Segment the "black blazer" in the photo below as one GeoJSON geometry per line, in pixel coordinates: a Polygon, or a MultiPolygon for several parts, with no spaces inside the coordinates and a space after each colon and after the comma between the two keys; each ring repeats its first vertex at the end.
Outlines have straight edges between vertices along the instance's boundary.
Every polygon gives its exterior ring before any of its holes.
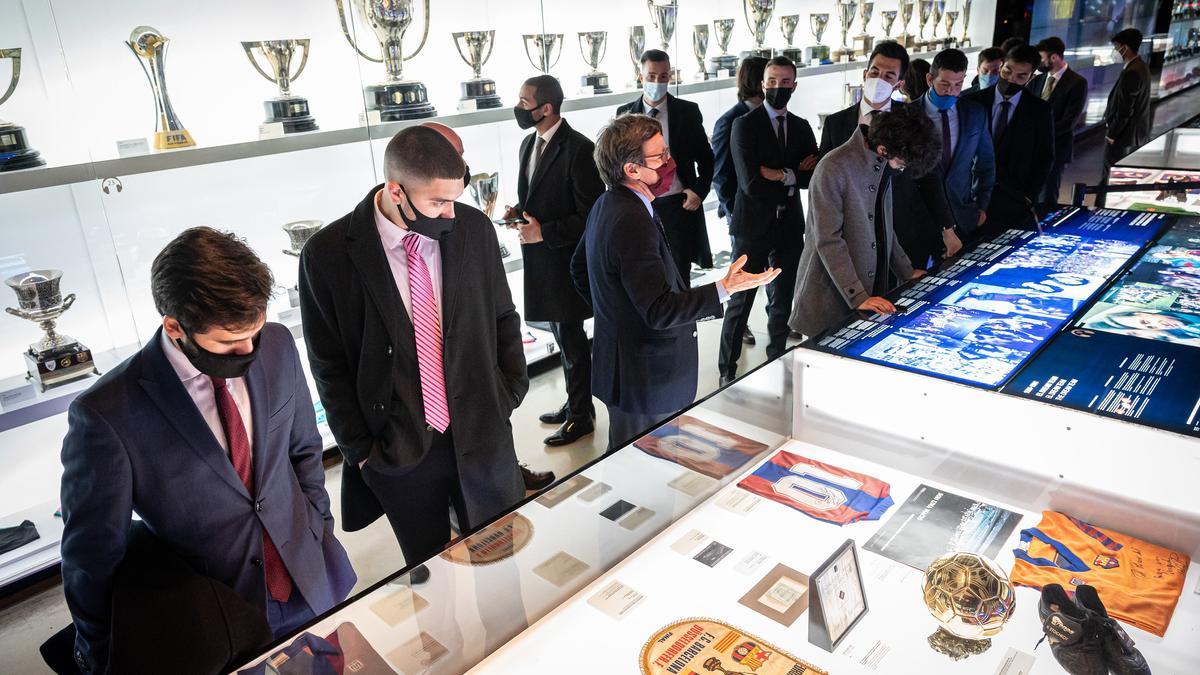
{"type": "Polygon", "coordinates": [[[629,413],[651,414],[675,412],[695,401],[698,369],[696,321],[721,317],[722,309],[715,283],[688,289],[672,259],[664,233],[638,195],[628,188],[620,185],[605,192],[593,207],[585,233],[572,263],[572,276],[581,294],[591,299],[595,320],[593,348],[592,393],[608,406],[629,413]]]}
{"type": "Polygon", "coordinates": [[[588,214],[594,202],[605,189],[593,159],[594,143],[575,130],[563,119],[560,126],[546,145],[530,182],[526,170],[537,136],[536,132],[523,139],[520,152],[517,211],[527,211],[541,223],[543,242],[522,245],[524,272],[524,312],[526,321],[582,321],[591,317],[590,307],[576,291],[570,277],[570,260],[583,233],[588,214]]]}
{"type": "MultiPolygon", "coordinates": [[[[1073,160],[1074,131],[1083,116],[1087,96],[1088,80],[1068,67],[1053,90],[1048,102],[1051,106],[1054,124],[1055,162],[1060,163],[1068,163],[1073,160]]],[[[1040,96],[1049,73],[1043,73],[1032,80],[1027,89],[1040,96]]]]}
{"type": "MultiPolygon", "coordinates": [[[[845,143],[859,129],[859,104],[856,103],[848,107],[826,116],[823,124],[819,152],[822,157],[833,149],[845,143]]],[[[900,105],[897,101],[892,106],[900,105]]]]}
{"type": "MultiPolygon", "coordinates": [[[[304,331],[311,369],[331,429],[346,460],[343,470],[343,527],[349,531],[365,527],[382,515],[382,509],[363,481],[356,465],[365,458],[377,472],[400,474],[413,469],[429,451],[433,434],[424,421],[414,329],[397,290],[374,221],[374,199],[378,186],[350,213],[324,228],[307,243],[300,257],[299,287],[304,331]]],[[[521,340],[521,320],[512,301],[493,224],[480,210],[455,202],[456,227],[441,243],[443,359],[454,449],[469,523],[483,522],[523,497],[523,485],[515,454],[509,417],[528,391],[529,382],[521,340]]]]}
{"type": "MultiPolygon", "coordinates": [[[[996,172],[994,189],[989,211],[999,210],[1022,213],[1027,210],[1020,197],[1036,203],[1054,163],[1054,124],[1050,105],[1027,88],[1021,93],[1003,138],[993,140],[996,172]]],[[[967,98],[983,106],[989,131],[994,129],[993,106],[996,89],[994,85],[972,94],[967,98]]]]}
{"type": "Polygon", "coordinates": [[[1109,95],[1104,120],[1108,127],[1106,137],[1114,139],[1113,146],[1122,156],[1150,140],[1153,122],[1153,118],[1150,111],[1150,98],[1151,86],[1149,70],[1145,62],[1139,57],[1128,63],[1121,73],[1109,95]]]}
{"type": "Polygon", "coordinates": [[[791,113],[787,113],[787,152],[781,150],[765,104],[733,121],[731,153],[738,177],[738,194],[735,202],[730,232],[734,237],[751,238],[761,236],[772,227],[782,226],[787,239],[798,245],[802,245],[804,226],[804,216],[800,190],[807,187],[813,171],[800,171],[798,167],[805,157],[817,154],[819,150],[815,137],[807,121],[791,113]],[[760,175],[760,166],[776,169],[792,169],[797,181],[789,197],[789,187],[780,182],[767,180],[760,175]],[[779,205],[784,207],[782,223],[776,226],[776,212],[779,205]]]}
{"type": "Polygon", "coordinates": [[[717,193],[719,204],[718,215],[723,218],[731,214],[737,191],[737,176],[731,157],[730,138],[733,121],[750,111],[750,106],[744,101],[739,101],[719,117],[714,125],[711,141],[714,158],[714,171],[712,184],[717,193]]]}

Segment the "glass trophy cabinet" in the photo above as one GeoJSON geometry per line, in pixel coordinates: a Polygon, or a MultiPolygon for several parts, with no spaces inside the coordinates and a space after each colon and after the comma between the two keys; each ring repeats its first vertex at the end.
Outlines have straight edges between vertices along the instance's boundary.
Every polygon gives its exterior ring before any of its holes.
{"type": "Polygon", "coordinates": [[[1171,182],[1200,181],[1200,128],[1178,127],[1153,139],[1109,170],[1109,184],[1162,184],[1161,189],[1150,189],[1144,191],[1109,193],[1108,204],[1117,208],[1167,213],[1200,214],[1200,189],[1172,189],[1171,182]]]}

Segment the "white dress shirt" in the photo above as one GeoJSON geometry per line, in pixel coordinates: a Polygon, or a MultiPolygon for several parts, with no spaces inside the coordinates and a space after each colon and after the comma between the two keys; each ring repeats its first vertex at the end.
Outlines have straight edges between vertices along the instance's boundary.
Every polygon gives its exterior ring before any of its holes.
{"type": "MultiPolygon", "coordinates": [[[[946,119],[947,117],[950,134],[950,153],[952,158],[956,149],[959,135],[959,122],[957,108],[950,108],[947,112],[946,119]]],[[[927,93],[923,97],[923,103],[924,109],[927,115],[932,121],[937,132],[937,138],[942,139],[942,118],[941,111],[933,105],[927,93]]]]}
{"type": "MultiPolygon", "coordinates": [[[[670,136],[669,115],[667,102],[669,98],[665,97],[661,101],[656,104],[652,104],[643,98],[643,106],[645,110],[645,114],[649,115],[651,110],[658,110],[656,120],[661,124],[664,140],[668,148],[670,147],[670,136]]],[[[677,169],[672,179],[671,187],[659,197],[664,197],[681,193],[684,189],[677,169]]]]}
{"type": "MultiPolygon", "coordinates": [[[[526,176],[527,180],[531,181],[536,169],[536,165],[540,158],[537,149],[537,143],[536,139],[530,153],[526,176]]],[[[543,133],[539,133],[537,137],[544,141],[543,152],[550,142],[553,136],[562,125],[563,119],[560,117],[559,121],[555,123],[552,127],[543,133]]]]}
{"type": "Polygon", "coordinates": [[[871,117],[871,113],[875,111],[890,111],[892,104],[892,99],[889,97],[881,108],[873,108],[865,98],[861,99],[859,105],[859,117],[858,121],[859,125],[865,124],[869,125],[871,117]]]}
{"type": "MultiPolygon", "coordinates": [[[[200,372],[171,340],[164,330],[161,334],[162,348],[170,364],[219,444],[228,456],[229,451],[227,439],[216,404],[213,386],[210,377],[200,372]]],[[[231,394],[245,426],[253,458],[253,423],[249,393],[243,378],[226,379],[226,385],[231,394]]]]}
{"type": "Polygon", "coordinates": [[[390,269],[405,310],[411,320],[412,314],[408,269],[408,256],[404,241],[406,236],[418,237],[418,252],[425,262],[430,274],[433,291],[440,321],[442,317],[441,307],[442,301],[442,283],[440,248],[438,241],[404,229],[388,220],[383,214],[379,206],[379,199],[384,198],[382,190],[375,195],[375,222],[390,269]]]}
{"type": "Polygon", "coordinates": [[[1069,67],[1065,62],[1063,67],[1047,76],[1043,82],[1043,87],[1042,91],[1037,92],[1038,96],[1041,97],[1045,89],[1049,84],[1052,78],[1053,79],[1055,88],[1060,83],[1063,75],[1069,67]]]}
{"type": "MultiPolygon", "coordinates": [[[[788,140],[786,136],[788,125],[786,119],[788,109],[778,110],[767,104],[766,108],[772,129],[778,138],[779,134],[779,124],[778,119],[783,117],[784,121],[785,137],[780,139],[785,146],[788,140]]],[[[785,177],[783,184],[791,188],[797,184],[797,180],[795,174],[791,168],[784,168],[785,177]]],[[[790,197],[795,193],[793,188],[788,193],[790,197]]]]}
{"type": "MultiPolygon", "coordinates": [[[[994,93],[994,100],[992,110],[992,128],[995,130],[996,120],[1001,110],[1002,102],[1006,99],[1000,94],[998,86],[994,93]]],[[[1007,122],[1011,124],[1012,117],[1019,102],[1022,91],[1018,91],[1017,93],[1008,99],[1011,103],[1008,112],[1008,117],[1007,122]]]]}

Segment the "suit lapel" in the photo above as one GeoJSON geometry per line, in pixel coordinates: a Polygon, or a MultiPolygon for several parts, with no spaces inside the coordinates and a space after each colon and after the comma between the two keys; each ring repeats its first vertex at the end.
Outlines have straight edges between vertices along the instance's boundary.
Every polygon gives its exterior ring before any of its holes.
{"type": "Polygon", "coordinates": [[[378,187],[356,209],[352,216],[352,221],[347,233],[347,247],[350,258],[362,280],[367,293],[375,305],[389,333],[393,344],[406,351],[411,358],[416,359],[415,335],[411,321],[404,307],[374,223],[374,200],[378,187]]]}
{"type": "Polygon", "coordinates": [[[961,150],[964,144],[964,131],[967,125],[962,107],[956,104],[955,107],[955,113],[958,123],[957,127],[958,131],[957,138],[957,143],[952,152],[950,166],[952,167],[958,159],[961,150]]]}
{"type": "MultiPolygon", "coordinates": [[[[449,332],[460,289],[462,272],[467,265],[466,256],[466,235],[461,227],[456,227],[439,245],[441,256],[441,273],[442,297],[441,308],[443,340],[445,335],[449,332]]],[[[555,138],[564,130],[560,129],[556,134],[555,138]]]]}
{"type": "Polygon", "coordinates": [[[267,431],[271,407],[266,382],[267,374],[264,370],[261,359],[255,359],[243,380],[249,393],[252,423],[252,469],[255,489],[257,493],[264,484],[263,474],[268,463],[265,458],[267,431]]]}
{"type": "Polygon", "coordinates": [[[537,135],[536,131],[524,139],[521,146],[519,171],[518,180],[518,198],[522,206],[525,206],[529,193],[529,182],[527,169],[530,157],[537,135]]]}

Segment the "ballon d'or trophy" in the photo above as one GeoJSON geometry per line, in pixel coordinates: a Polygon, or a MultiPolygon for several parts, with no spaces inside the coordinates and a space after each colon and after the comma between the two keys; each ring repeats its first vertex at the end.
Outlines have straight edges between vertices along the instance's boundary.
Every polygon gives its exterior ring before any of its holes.
{"type": "Polygon", "coordinates": [[[701,80],[707,80],[709,77],[706,66],[706,61],[709,39],[709,29],[707,24],[698,24],[693,27],[693,51],[698,63],[698,70],[696,79],[701,80]]]}
{"type": "Polygon", "coordinates": [[[741,53],[742,58],[755,57],[771,58],[774,52],[769,48],[764,47],[767,31],[776,6],[776,0],[743,0],[744,18],[755,42],[755,48],[741,53]]]}
{"type": "Polygon", "coordinates": [[[821,40],[829,23],[830,17],[829,13],[811,13],[810,18],[810,30],[816,41],[814,45],[805,48],[805,61],[809,63],[827,63],[831,61],[831,52],[829,46],[822,44],[821,40]]]}
{"type": "Polygon", "coordinates": [[[916,37],[907,31],[913,15],[915,6],[915,0],[900,0],[899,9],[900,26],[902,33],[896,38],[898,42],[907,49],[911,50],[915,48],[916,42],[916,37]]]}
{"type": "MultiPolygon", "coordinates": [[[[39,152],[29,147],[25,128],[13,122],[7,122],[0,118],[0,172],[30,168],[46,164],[39,152]]],[[[9,85],[0,97],[1,105],[13,95],[19,81],[21,66],[21,48],[2,48],[0,52],[0,60],[10,59],[12,63],[12,72],[9,85]]]]}
{"type": "Polygon", "coordinates": [[[898,12],[895,10],[881,11],[881,20],[886,39],[891,39],[891,30],[897,17],[898,12]]]}
{"type": "Polygon", "coordinates": [[[958,551],[946,553],[929,564],[924,575],[922,591],[925,604],[939,626],[928,638],[929,645],[936,651],[958,661],[987,651],[991,644],[991,638],[1000,633],[1015,611],[1016,597],[1011,581],[1003,569],[993,561],[973,552],[958,551]]]}
{"type": "Polygon", "coordinates": [[[154,28],[147,26],[139,26],[132,31],[127,45],[140,63],[149,81],[156,105],[157,121],[154,142],[155,149],[173,149],[194,146],[194,141],[177,116],[170,101],[166,88],[164,59],[169,40],[154,28]]]}
{"type": "MultiPolygon", "coordinates": [[[[320,220],[302,220],[284,224],[282,228],[289,238],[289,249],[282,250],[287,256],[299,257],[307,241],[313,236],[324,226],[324,222],[320,220]]],[[[294,308],[299,306],[299,295],[298,284],[287,289],[290,305],[294,308]]]]}
{"type": "Polygon", "coordinates": [[[589,31],[578,33],[580,48],[584,61],[590,66],[590,72],[581,77],[581,87],[591,87],[594,94],[604,94],[612,92],[607,74],[599,70],[599,66],[606,54],[607,31],[589,31]]]}
{"type": "MultiPolygon", "coordinates": [[[[675,34],[678,9],[677,0],[671,0],[666,4],[656,4],[654,0],[647,0],[652,24],[658,31],[661,43],[661,50],[670,53],[670,43],[675,34]]],[[[679,68],[673,65],[670,74],[670,83],[675,84],[679,83],[679,68]]]]}
{"type": "Polygon", "coordinates": [[[867,32],[867,27],[873,15],[874,1],[859,0],[858,7],[858,11],[861,22],[860,26],[861,30],[860,34],[855,36],[853,44],[856,57],[866,58],[874,48],[874,38],[867,32]]]}
{"type": "Polygon", "coordinates": [[[5,282],[18,296],[18,308],[5,307],[8,314],[38,323],[44,333],[42,339],[32,344],[24,354],[28,372],[27,378],[37,382],[43,392],[49,387],[68,382],[97,372],[91,351],[74,339],[55,331],[55,321],[72,306],[75,300],[74,294],[63,297],[59,289],[62,271],[45,269],[32,271],[10,277],[5,282]]]}
{"type": "Polygon", "coordinates": [[[500,184],[498,172],[473,174],[469,177],[468,187],[477,206],[490,220],[497,204],[500,184]]]}
{"type": "Polygon", "coordinates": [[[786,15],[780,17],[780,29],[786,43],[786,47],[777,51],[777,53],[789,59],[798,67],[802,67],[807,65],[803,58],[804,54],[803,50],[794,45],[795,32],[799,24],[800,19],[800,15],[786,15]]]}
{"type": "Polygon", "coordinates": [[[851,61],[854,56],[854,49],[850,44],[849,32],[858,8],[858,0],[838,0],[837,6],[842,38],[841,47],[833,51],[833,62],[851,61]]]}
{"type": "Polygon", "coordinates": [[[308,100],[291,92],[291,83],[301,75],[308,60],[310,39],[288,39],[284,40],[242,41],[242,46],[252,65],[264,77],[278,86],[278,96],[264,102],[267,123],[282,123],[284,133],[315,131],[318,127],[310,112],[308,100]],[[269,67],[264,71],[255,55],[261,55],[269,67]],[[298,51],[300,55],[298,65],[292,68],[298,51]]]}
{"type": "Polygon", "coordinates": [[[968,47],[972,45],[969,35],[969,25],[973,0],[963,0],[962,7],[963,28],[962,37],[959,43],[959,47],[968,47]]]}
{"type": "Polygon", "coordinates": [[[478,31],[453,32],[452,37],[461,58],[472,68],[473,78],[460,84],[462,95],[460,102],[473,101],[476,109],[498,108],[502,105],[495,81],[482,76],[481,69],[489,59],[495,42],[495,30],[490,30],[478,31]]]}
{"type": "Polygon", "coordinates": [[[738,68],[738,56],[728,53],[728,47],[731,40],[735,23],[735,19],[718,19],[713,21],[713,29],[718,47],[721,53],[710,58],[710,74],[716,77],[733,76],[738,68]]]}
{"type": "Polygon", "coordinates": [[[378,111],[381,122],[414,119],[436,116],[436,109],[429,101],[425,85],[419,81],[403,79],[403,68],[405,61],[412,59],[424,48],[429,32],[430,0],[424,0],[423,7],[424,28],[418,45],[410,54],[404,55],[402,39],[415,20],[415,0],[351,0],[354,15],[371,29],[380,45],[382,55],[377,58],[363,52],[351,33],[343,0],[335,0],[343,33],[350,44],[360,56],[372,62],[383,63],[387,76],[384,82],[367,86],[364,90],[368,111],[378,111]]]}
{"type": "Polygon", "coordinates": [[[954,27],[960,12],[956,10],[952,10],[944,12],[944,22],[946,30],[946,36],[943,41],[943,48],[958,48],[958,43],[954,35],[954,27]]]}
{"type": "Polygon", "coordinates": [[[641,57],[645,50],[645,30],[644,26],[629,26],[629,40],[628,44],[630,57],[634,70],[634,78],[633,82],[636,88],[641,88],[640,73],[641,57]]]}
{"type": "Polygon", "coordinates": [[[524,34],[523,38],[527,57],[532,65],[543,73],[548,73],[557,63],[561,56],[561,49],[565,34],[537,33],[539,34],[524,34]]]}

